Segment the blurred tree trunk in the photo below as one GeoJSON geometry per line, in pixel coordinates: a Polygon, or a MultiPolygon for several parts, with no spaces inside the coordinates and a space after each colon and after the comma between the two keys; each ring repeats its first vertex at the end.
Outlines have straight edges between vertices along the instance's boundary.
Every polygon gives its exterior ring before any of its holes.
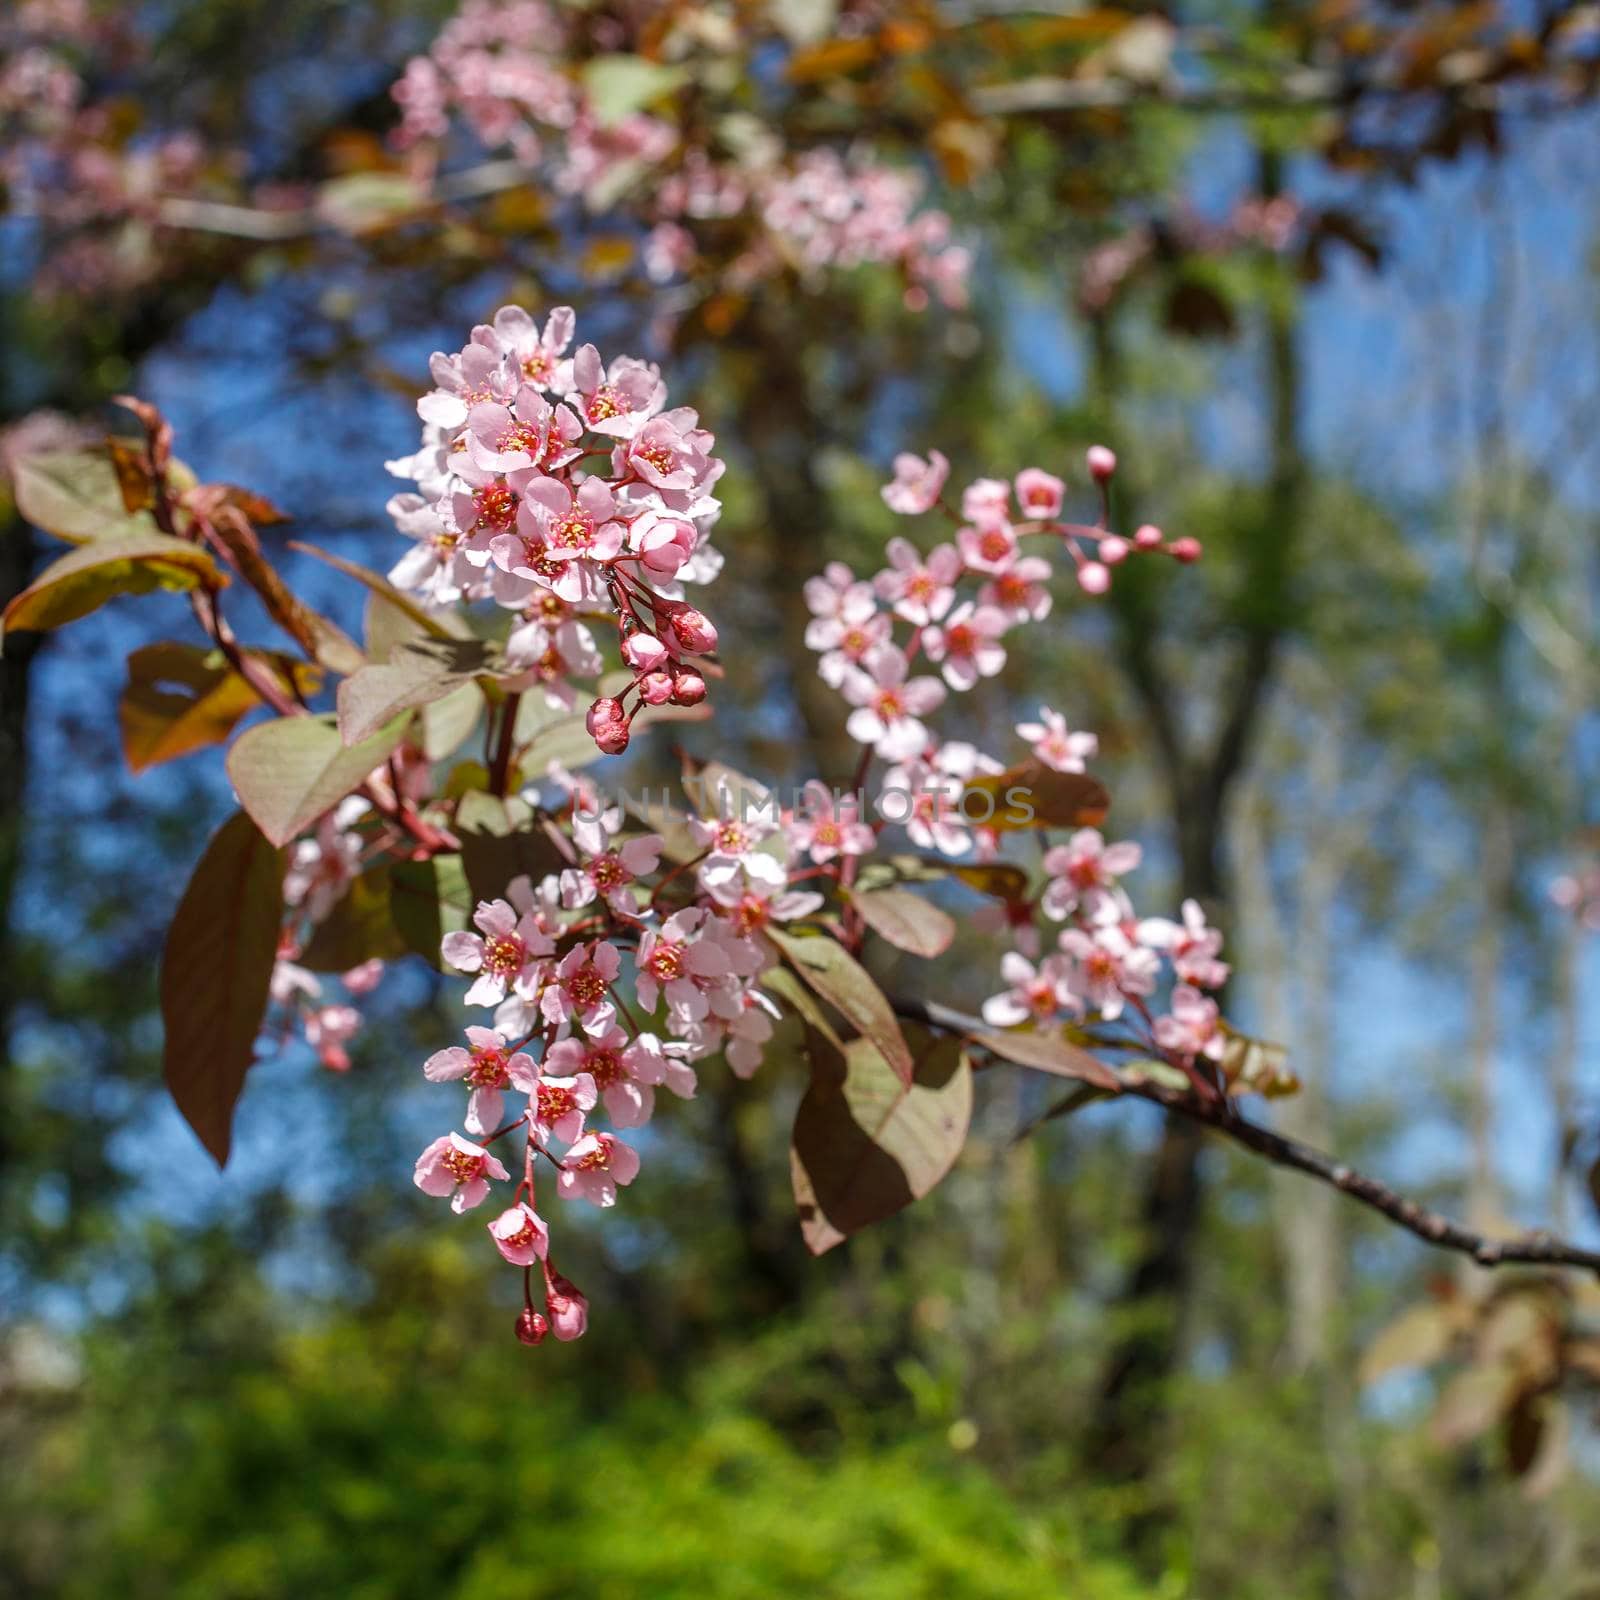
{"type": "MultiPolygon", "coordinates": [[[[1303,515],[1307,470],[1301,439],[1301,372],[1294,287],[1284,278],[1267,297],[1261,353],[1270,450],[1264,512],[1256,525],[1241,528],[1242,575],[1235,624],[1241,642],[1232,676],[1223,689],[1214,739],[1197,751],[1186,738],[1180,694],[1158,654],[1161,620],[1153,600],[1134,583],[1124,584],[1117,612],[1120,657],[1144,709],[1163,765],[1178,853],[1181,895],[1199,899],[1213,916],[1224,917],[1232,895],[1223,842],[1234,786],[1245,772],[1290,616],[1289,578],[1303,515]]],[[[1191,1260],[1201,1220],[1200,1130],[1181,1119],[1169,1118],[1152,1162],[1140,1210],[1143,1247],[1116,1302],[1114,1325],[1121,1329],[1108,1359],[1088,1440],[1092,1460],[1107,1473],[1128,1480],[1146,1478],[1158,1460],[1163,1385],[1179,1365],[1183,1315],[1192,1280],[1191,1260]]],[[[1115,442],[1120,376],[1111,327],[1103,320],[1095,325],[1095,368],[1099,407],[1115,442]]],[[[1260,191],[1270,198],[1283,190],[1279,159],[1267,151],[1260,157],[1260,191]]]]}

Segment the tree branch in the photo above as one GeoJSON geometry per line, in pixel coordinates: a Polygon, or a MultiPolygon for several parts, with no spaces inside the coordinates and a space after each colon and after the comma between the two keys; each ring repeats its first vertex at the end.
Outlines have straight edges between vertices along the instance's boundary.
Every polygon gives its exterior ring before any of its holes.
{"type": "MultiPolygon", "coordinates": [[[[1462,1225],[1408,1197],[1379,1180],[1307,1144],[1245,1119],[1232,1105],[1202,1102],[1189,1091],[1171,1089],[1151,1083],[1124,1080],[1122,1094],[1157,1104],[1169,1112],[1209,1128],[1276,1165],[1308,1175],[1386,1217],[1396,1225],[1434,1247],[1462,1254],[1484,1267],[1520,1264],[1583,1269],[1600,1276],[1600,1253],[1539,1230],[1508,1240],[1493,1239],[1462,1225]]],[[[891,995],[890,1003],[899,1016],[969,1038],[991,1031],[982,1019],[936,1003],[891,995]]]]}

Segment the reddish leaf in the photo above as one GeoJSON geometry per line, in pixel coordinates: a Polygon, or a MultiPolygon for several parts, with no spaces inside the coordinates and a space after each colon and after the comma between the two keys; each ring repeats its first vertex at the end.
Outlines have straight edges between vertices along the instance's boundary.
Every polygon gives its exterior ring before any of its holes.
{"type": "Polygon", "coordinates": [[[408,945],[395,926],[391,910],[391,864],[379,863],[358,876],[315,929],[299,961],[308,970],[341,973],[372,959],[392,960],[406,953],[408,945]]]}
{"type": "Polygon", "coordinates": [[[766,934],[787,961],[814,992],[840,1012],[859,1032],[871,1040],[902,1082],[910,1083],[913,1063],[903,1035],[891,1007],[873,979],[837,941],[825,935],[803,937],[769,927],[766,934]]]}
{"type": "Polygon", "coordinates": [[[1114,1071],[1105,1063],[1085,1049],[1058,1035],[1030,1032],[978,1032],[970,1036],[971,1043],[1016,1064],[1058,1076],[1076,1079],[1113,1092],[1120,1092],[1123,1086],[1114,1071]]]}
{"type": "Polygon", "coordinates": [[[1032,758],[997,774],[976,774],[965,781],[969,794],[987,794],[992,802],[990,814],[964,797],[963,814],[970,823],[1004,832],[1030,828],[1097,826],[1109,810],[1110,796],[1102,783],[1087,774],[1057,772],[1032,758]]]}
{"type": "Polygon", "coordinates": [[[282,913],[283,858],[243,813],[231,817],[212,838],[186,889],[168,933],[160,970],[160,1002],[165,1032],[163,1076],[180,1111],[220,1166],[227,1161],[233,1109],[254,1056],[254,1045],[266,1008],[282,913]]]}
{"type": "Polygon", "coordinates": [[[918,1032],[912,1075],[904,1081],[869,1040],[860,1038],[843,1047],[830,1034],[811,1026],[806,1032],[813,1065],[812,1082],[798,1109],[791,1151],[791,1171],[804,1240],[814,1255],[823,1253],[854,1232],[897,1211],[930,1191],[950,1169],[964,1142],[972,1111],[971,1069],[957,1039],[918,1032]]]}
{"type": "Polygon", "coordinates": [[[926,959],[937,957],[949,947],[955,936],[955,923],[949,915],[914,892],[905,889],[888,888],[852,896],[851,903],[868,927],[897,948],[926,959]]]}

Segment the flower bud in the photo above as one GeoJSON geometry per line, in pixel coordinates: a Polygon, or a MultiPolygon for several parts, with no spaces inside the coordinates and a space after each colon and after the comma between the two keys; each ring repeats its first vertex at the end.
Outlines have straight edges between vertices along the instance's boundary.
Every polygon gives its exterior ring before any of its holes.
{"type": "Polygon", "coordinates": [[[1129,556],[1131,548],[1128,541],[1119,536],[1112,535],[1103,538],[1098,542],[1097,555],[1099,562],[1108,567],[1120,564],[1129,556]]]}
{"type": "Polygon", "coordinates": [[[1202,545],[1196,538],[1186,537],[1172,542],[1167,548],[1173,558],[1184,564],[1191,564],[1200,560],[1203,553],[1202,545]]]}
{"type": "Polygon", "coordinates": [[[542,1343],[550,1331],[550,1326],[545,1316],[528,1306],[520,1314],[515,1325],[516,1338],[525,1346],[536,1347],[542,1343]]]}
{"type": "Polygon", "coordinates": [[[603,754],[614,755],[623,753],[628,747],[630,740],[630,731],[627,721],[604,723],[591,732],[597,746],[603,754]]]}
{"type": "Polygon", "coordinates": [[[683,649],[694,654],[705,654],[715,650],[718,642],[717,630],[707,617],[693,607],[685,605],[673,610],[670,615],[670,622],[674,636],[683,649]]]}
{"type": "Polygon", "coordinates": [[[621,648],[621,654],[628,665],[640,672],[648,672],[660,666],[669,654],[667,647],[655,635],[639,630],[625,640],[621,648]]]}
{"type": "Polygon", "coordinates": [[[1089,472],[1096,482],[1103,483],[1111,478],[1117,468],[1117,458],[1111,449],[1102,445],[1090,446],[1086,454],[1086,463],[1089,472]]]}
{"type": "Polygon", "coordinates": [[[1078,569],[1077,580],[1080,587],[1086,594],[1097,596],[1105,594],[1111,586],[1111,573],[1106,566],[1097,561],[1089,561],[1078,569]]]}
{"type": "Polygon", "coordinates": [[[1133,537],[1134,545],[1141,550],[1151,550],[1160,548],[1164,540],[1164,536],[1160,528],[1146,523],[1138,528],[1133,537]]]}
{"type": "Polygon", "coordinates": [[[676,677],[672,698],[674,703],[686,706],[698,704],[704,699],[707,693],[707,686],[703,677],[698,673],[691,671],[682,671],[676,677]]]}
{"type": "Polygon", "coordinates": [[[597,739],[602,728],[625,721],[625,713],[619,700],[611,697],[600,697],[593,702],[586,715],[586,730],[597,739]]]}
{"type": "Polygon", "coordinates": [[[673,697],[675,685],[673,677],[668,672],[656,670],[647,673],[637,681],[642,700],[647,704],[657,706],[667,703],[673,697]]]}
{"type": "Polygon", "coordinates": [[[580,1338],[587,1329],[588,1301],[572,1282],[559,1274],[552,1273],[547,1276],[546,1308],[550,1318],[550,1329],[558,1340],[568,1342],[580,1338]]]}

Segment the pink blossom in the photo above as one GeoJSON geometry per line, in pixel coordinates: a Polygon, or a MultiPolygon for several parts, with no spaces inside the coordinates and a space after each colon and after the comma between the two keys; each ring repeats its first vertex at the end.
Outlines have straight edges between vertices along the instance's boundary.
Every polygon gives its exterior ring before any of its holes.
{"type": "Polygon", "coordinates": [[[1063,502],[1065,487],[1062,480],[1036,468],[1026,468],[1016,476],[1015,483],[1019,506],[1025,517],[1035,520],[1050,521],[1059,517],[1063,502]]]}
{"type": "Polygon", "coordinates": [[[546,1265],[546,1307],[549,1317],[550,1330],[558,1340],[569,1342],[580,1338],[586,1331],[588,1316],[588,1301],[570,1281],[552,1270],[546,1265]]]}
{"type": "Polygon", "coordinates": [[[966,567],[973,571],[999,575],[1009,570],[1018,558],[1018,539],[1014,530],[1006,522],[993,522],[988,524],[964,526],[957,531],[957,545],[966,567]]]}
{"type": "Polygon", "coordinates": [[[1222,1031],[1217,1003],[1194,988],[1181,984],[1174,988],[1171,1000],[1170,1014],[1157,1017],[1153,1025],[1154,1040],[1163,1048],[1191,1058],[1199,1054],[1220,1062],[1225,1052],[1227,1035],[1222,1031]]]}
{"type": "Polygon", "coordinates": [[[1009,988],[985,1001],[982,1008],[983,1019],[995,1027],[1012,1027],[1026,1022],[1047,1023],[1063,1013],[1081,1014],[1082,1004],[1069,985],[1069,967],[1060,956],[1048,956],[1037,967],[1018,952],[1010,951],[1002,957],[1000,971],[1009,988]]]}
{"type": "Polygon", "coordinates": [[[1054,571],[1047,560],[1036,556],[1019,556],[1008,568],[993,575],[979,591],[979,603],[996,607],[1014,623],[1043,620],[1051,611],[1052,597],[1047,585],[1054,571]]]}
{"type": "Polygon", "coordinates": [[[647,420],[659,410],[665,398],[665,387],[655,366],[630,357],[620,357],[604,368],[595,346],[586,344],[576,352],[571,369],[572,395],[578,402],[579,415],[592,431],[624,439],[634,438],[647,420]]]}
{"type": "MultiPolygon", "coordinates": [[[[807,605],[815,618],[847,625],[863,621],[877,610],[872,586],[856,577],[849,567],[835,560],[827,565],[822,575],[805,580],[803,591],[807,605]]],[[[830,634],[824,642],[814,642],[808,629],[807,647],[815,650],[830,648],[836,635],[830,634]]]]}
{"type": "Polygon", "coordinates": [[[1098,753],[1098,739],[1094,733],[1069,731],[1065,717],[1048,707],[1040,707],[1040,722],[1016,724],[1017,735],[1029,742],[1036,758],[1056,772],[1084,773],[1086,761],[1098,753]]]}
{"type": "Polygon", "coordinates": [[[610,996],[610,987],[620,972],[620,954],[615,946],[605,941],[596,941],[591,946],[577,945],[562,958],[541,996],[541,1010],[547,1022],[560,1025],[576,1020],[590,1035],[603,1034],[613,1025],[617,1010],[610,996]]]}
{"type": "Polygon", "coordinates": [[[938,546],[925,557],[907,540],[897,537],[890,540],[885,550],[890,566],[876,575],[874,585],[878,595],[891,602],[896,613],[915,625],[923,626],[944,616],[954,599],[956,582],[962,570],[961,558],[955,547],[947,543],[938,546]]]}
{"type": "Polygon", "coordinates": [[[565,1144],[575,1143],[583,1135],[585,1116],[597,1104],[598,1094],[594,1080],[586,1073],[581,1072],[568,1076],[540,1076],[530,1084],[520,1085],[530,1093],[530,1113],[533,1130],[540,1139],[546,1142],[553,1138],[565,1144]]]}
{"type": "Polygon", "coordinates": [[[840,688],[850,671],[865,662],[870,655],[882,648],[891,648],[892,620],[888,615],[874,612],[862,620],[852,623],[816,618],[808,625],[807,642],[813,648],[825,651],[818,664],[818,673],[831,688],[840,688]]]}
{"type": "Polygon", "coordinates": [[[495,1030],[474,1026],[465,1029],[469,1047],[453,1046],[433,1053],[424,1064],[423,1071],[429,1082],[466,1081],[470,1089],[465,1125],[470,1134],[481,1135],[498,1128],[503,1116],[503,1090],[512,1084],[514,1077],[530,1078],[537,1072],[533,1058],[521,1052],[510,1052],[507,1039],[495,1030]]]}
{"type": "Polygon", "coordinates": [[[1058,946],[1073,963],[1070,987],[1109,1022],[1122,1015],[1126,996],[1152,993],[1158,966],[1155,954],[1130,940],[1119,924],[1109,923],[1097,926],[1090,932],[1069,926],[1058,937],[1058,946]]]}
{"type": "Polygon", "coordinates": [[[733,968],[732,954],[718,938],[703,908],[691,907],[672,914],[659,930],[647,929],[641,934],[636,960],[637,971],[636,990],[640,1005],[652,1012],[663,995],[674,1013],[690,1020],[705,1016],[709,1007],[702,986],[729,975],[733,968]]]}
{"type": "Polygon", "coordinates": [[[1004,480],[983,478],[974,481],[962,492],[962,516],[968,522],[983,528],[1009,525],[1010,487],[1004,480]]]}
{"type": "Polygon", "coordinates": [[[628,886],[657,869],[662,843],[660,836],[652,834],[617,842],[623,816],[619,807],[600,814],[573,813],[572,836],[583,858],[579,866],[564,869],[560,875],[562,905],[572,909],[590,904],[599,896],[613,909],[628,914],[636,913],[636,904],[628,886]]]}
{"type": "Polygon", "coordinates": [[[872,748],[886,760],[899,761],[918,754],[929,742],[928,731],[919,718],[937,707],[947,697],[943,683],[927,675],[907,680],[907,658],[898,648],[887,645],[870,652],[862,666],[849,668],[840,685],[843,695],[856,708],[847,719],[849,737],[872,748]]]}
{"type": "Polygon", "coordinates": [[[509,1175],[504,1166],[483,1147],[452,1133],[432,1142],[419,1157],[414,1171],[414,1182],[423,1192],[436,1197],[450,1196],[453,1210],[460,1213],[475,1207],[488,1196],[490,1180],[505,1181],[509,1175]]]}
{"type": "Polygon", "coordinates": [[[944,623],[927,629],[923,636],[923,647],[930,660],[942,664],[943,679],[955,690],[964,691],[973,687],[981,677],[994,676],[1003,668],[1007,653],[999,641],[1008,626],[1005,616],[994,607],[977,607],[969,600],[950,612],[944,623]]]}
{"type": "Polygon", "coordinates": [[[554,953],[554,943],[529,914],[519,917],[506,900],[479,903],[473,918],[479,934],[462,931],[445,934],[441,944],[442,959],[460,972],[479,975],[465,996],[466,1005],[495,1005],[504,1000],[513,986],[527,994],[536,988],[542,971],[542,958],[554,953]]]}
{"type": "Polygon", "coordinates": [[[548,1227],[527,1202],[519,1202],[513,1207],[503,1212],[487,1225],[497,1249],[508,1262],[520,1266],[528,1266],[547,1257],[549,1245],[548,1227]]]}
{"type": "Polygon", "coordinates": [[[567,1039],[552,1045],[546,1057],[546,1068],[572,1075],[586,1074],[603,1099],[608,1114],[619,1129],[640,1126],[649,1121],[653,1111],[653,1084],[663,1081],[664,1073],[658,1045],[654,1051],[640,1043],[631,1042],[622,1030],[615,1026],[588,1040],[567,1039]]]}
{"type": "Polygon", "coordinates": [[[949,462],[938,450],[930,450],[926,460],[910,453],[901,453],[894,458],[894,480],[881,489],[882,498],[892,511],[905,515],[923,514],[936,504],[948,475],[949,462]]]}
{"type": "Polygon", "coordinates": [[[1223,940],[1221,932],[1208,926],[1205,912],[1197,901],[1191,898],[1182,903],[1180,923],[1160,918],[1142,919],[1137,926],[1137,937],[1141,943],[1168,954],[1180,980],[1199,989],[1218,988],[1227,981],[1230,967],[1218,959],[1223,940]]]}
{"type": "Polygon", "coordinates": [[[615,1204],[617,1186],[631,1184],[639,1169],[639,1158],[636,1151],[607,1132],[586,1134],[573,1145],[564,1158],[557,1182],[558,1191],[564,1198],[585,1200],[599,1207],[608,1208],[615,1204]]]}
{"type": "Polygon", "coordinates": [[[561,361],[575,334],[575,313],[571,307],[559,306],[551,310],[541,332],[532,317],[518,305],[501,307],[493,319],[493,327],[505,352],[512,358],[525,382],[541,388],[552,388],[561,361]]]}
{"type": "Polygon", "coordinates": [[[350,1005],[330,1005],[315,1009],[304,1017],[303,1027],[306,1040],[316,1052],[321,1065],[332,1071],[347,1071],[351,1065],[350,1058],[343,1045],[359,1031],[363,1020],[360,1011],[350,1005]]]}
{"type": "Polygon", "coordinates": [[[843,856],[859,856],[870,852],[876,846],[876,835],[870,824],[861,819],[859,801],[855,795],[836,795],[819,780],[810,780],[803,791],[803,802],[786,826],[791,847],[797,852],[808,854],[819,865],[843,856]]]}
{"type": "Polygon", "coordinates": [[[1046,915],[1059,921],[1081,905],[1092,916],[1098,911],[1118,878],[1136,869],[1142,858],[1142,847],[1133,842],[1120,842],[1108,845],[1098,830],[1087,828],[1074,832],[1066,844],[1054,847],[1044,855],[1043,868],[1051,878],[1040,901],[1046,915]]]}

